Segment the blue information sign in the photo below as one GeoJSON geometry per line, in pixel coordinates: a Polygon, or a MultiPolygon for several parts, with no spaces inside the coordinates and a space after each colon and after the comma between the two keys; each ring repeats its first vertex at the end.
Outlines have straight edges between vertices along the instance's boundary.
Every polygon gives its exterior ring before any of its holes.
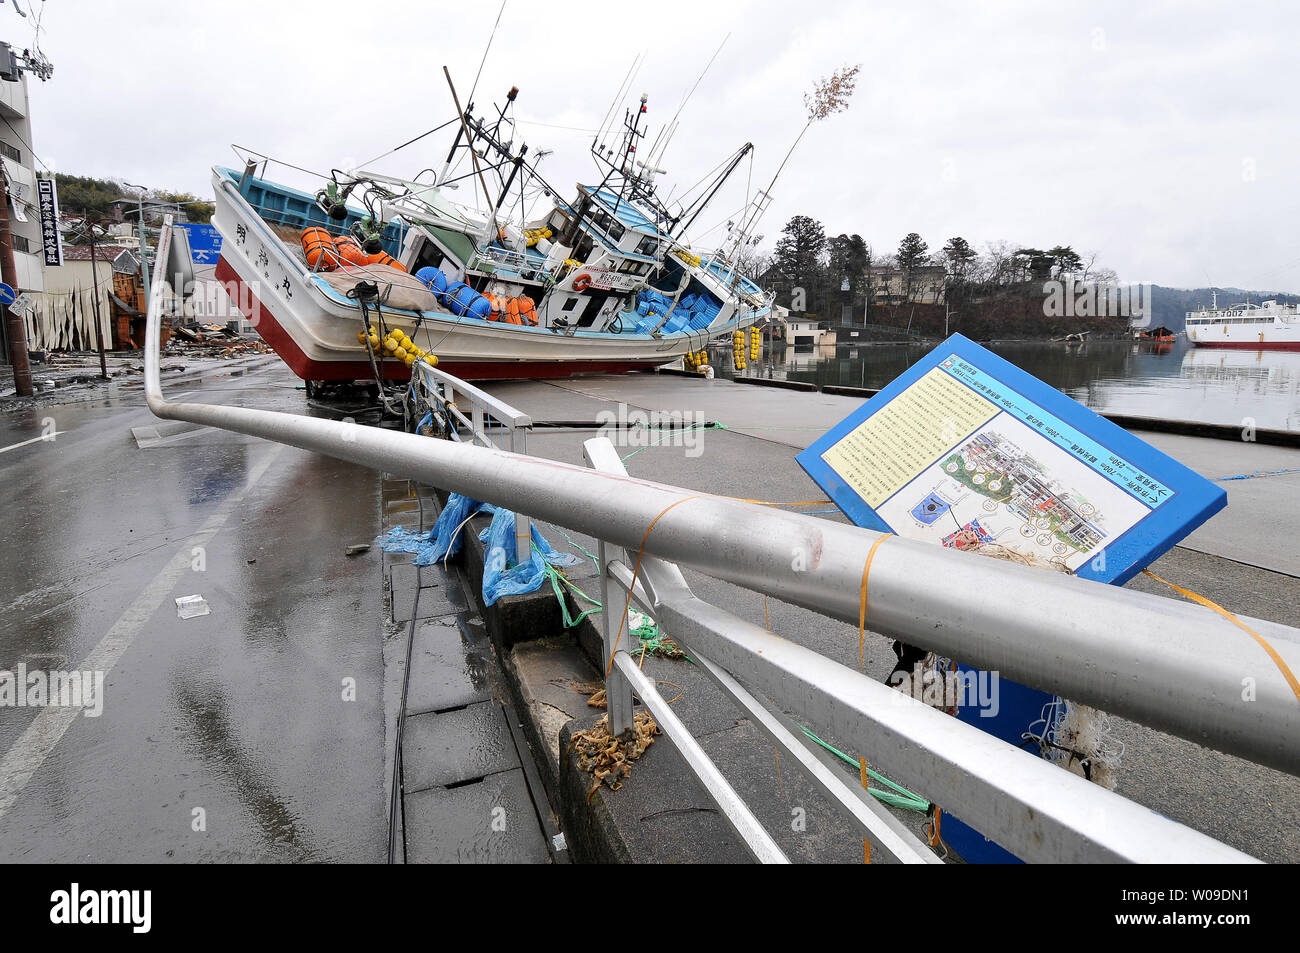
{"type": "MultiPolygon", "coordinates": [[[[966,338],[955,334],[797,456],[797,461],[856,525],[958,549],[992,543],[1018,554],[1027,563],[1117,585],[1126,582],[1226,504],[1226,491],[1133,435],[966,338]]],[[[955,716],[1018,747],[1028,738],[1047,737],[1063,702],[1051,694],[1000,678],[998,706],[991,713],[974,704],[958,703],[955,716]]],[[[943,837],[969,862],[1012,862],[1016,858],[954,817],[944,819],[943,837]]]]}
{"type": "Polygon", "coordinates": [[[1000,544],[1041,562],[1058,564],[1083,577],[1122,585],[1226,504],[1226,491],[1128,432],[966,338],[955,334],[797,456],[798,462],[855,524],[951,546],[947,538],[974,519],[1000,544]]]}

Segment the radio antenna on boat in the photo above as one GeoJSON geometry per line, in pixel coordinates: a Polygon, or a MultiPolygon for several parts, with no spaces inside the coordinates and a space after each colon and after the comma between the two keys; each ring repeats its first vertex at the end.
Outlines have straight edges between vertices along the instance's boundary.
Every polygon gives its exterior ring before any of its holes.
{"type": "Polygon", "coordinates": [[[481,75],[496,32],[501,20],[507,1],[503,0],[495,22],[487,42],[473,83],[467,100],[467,104],[472,105],[477,86],[481,75]]]}
{"type": "Polygon", "coordinates": [[[616,91],[609,107],[598,129],[592,145],[593,151],[598,149],[598,144],[603,143],[607,125],[614,114],[618,104],[626,95],[626,91],[631,88],[632,83],[646,55],[644,51],[635,56],[624,79],[616,91]]]}
{"type": "Polygon", "coordinates": [[[673,135],[676,131],[675,126],[683,110],[694,94],[705,76],[715,61],[732,34],[728,33],[723,39],[700,73],[695,82],[684,96],[677,110],[665,128],[672,128],[667,136],[662,137],[662,143],[652,147],[646,161],[651,164],[657,165],[661,160],[673,135]]]}

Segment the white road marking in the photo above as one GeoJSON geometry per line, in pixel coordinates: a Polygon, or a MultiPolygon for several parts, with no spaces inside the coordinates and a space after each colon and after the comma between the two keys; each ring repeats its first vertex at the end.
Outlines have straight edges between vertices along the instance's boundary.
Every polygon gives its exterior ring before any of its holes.
{"type": "MultiPolygon", "coordinates": [[[[263,461],[253,468],[243,489],[233,496],[194,533],[185,539],[181,549],[146,586],[76,669],[80,671],[103,671],[106,677],[128,649],[140,631],[175,587],[179,579],[191,567],[192,547],[204,545],[216,535],[285,447],[277,444],[263,461]]],[[[0,817],[3,817],[83,709],[78,707],[44,707],[0,761],[0,817]]]]}
{"type": "Polygon", "coordinates": [[[19,448],[33,443],[45,441],[49,442],[53,442],[55,437],[61,433],[66,433],[66,431],[54,431],[52,433],[29,439],[0,449],[0,453],[19,448]]]}

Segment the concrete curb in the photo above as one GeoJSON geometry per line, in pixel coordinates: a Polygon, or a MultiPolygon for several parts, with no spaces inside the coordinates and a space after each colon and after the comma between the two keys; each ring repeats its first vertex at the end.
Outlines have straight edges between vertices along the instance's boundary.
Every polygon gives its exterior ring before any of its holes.
{"type": "MultiPolygon", "coordinates": [[[[482,603],[482,578],[485,547],[477,535],[491,520],[485,513],[465,525],[460,567],[490,637],[502,661],[502,669],[525,738],[540,769],[542,785],[561,822],[572,861],[596,863],[697,863],[748,862],[750,858],[669,740],[662,738],[637,762],[633,779],[617,793],[603,786],[589,796],[593,779],[573,762],[569,748],[573,733],[593,726],[604,714],[586,706],[586,695],[574,687],[602,685],[599,665],[603,637],[589,618],[566,631],[559,606],[549,586],[530,594],[502,597],[490,608],[482,603]]],[[[566,590],[572,616],[579,612],[566,590]]],[[[447,493],[436,489],[436,495],[445,504],[447,493]]]]}

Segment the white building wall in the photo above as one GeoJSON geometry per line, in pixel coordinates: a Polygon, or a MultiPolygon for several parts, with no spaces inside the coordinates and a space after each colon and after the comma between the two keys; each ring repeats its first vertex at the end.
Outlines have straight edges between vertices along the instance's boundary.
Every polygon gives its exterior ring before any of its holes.
{"type": "Polygon", "coordinates": [[[0,122],[0,140],[20,155],[18,159],[4,155],[5,164],[10,173],[15,192],[23,203],[22,209],[26,223],[11,218],[11,229],[15,239],[15,253],[16,277],[21,291],[44,291],[43,265],[39,210],[36,195],[36,161],[31,149],[32,135],[28,114],[27,75],[25,71],[18,82],[0,81],[0,114],[8,124],[0,122]],[[20,250],[24,241],[32,251],[27,252],[20,250]]]}

